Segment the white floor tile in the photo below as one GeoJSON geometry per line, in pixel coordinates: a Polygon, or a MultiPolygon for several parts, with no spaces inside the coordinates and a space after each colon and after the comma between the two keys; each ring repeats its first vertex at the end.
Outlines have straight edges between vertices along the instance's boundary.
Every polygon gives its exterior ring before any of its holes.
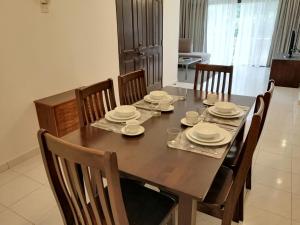
{"type": "Polygon", "coordinates": [[[2,204],[6,206],[9,206],[15,203],[24,197],[40,187],[41,187],[41,185],[31,179],[28,178],[24,176],[19,176],[5,185],[1,186],[0,189],[0,204],[2,204]]]}
{"type": "Polygon", "coordinates": [[[247,207],[245,207],[244,220],[242,224],[247,225],[266,225],[270,224],[271,225],[290,225],[291,223],[291,219],[283,217],[265,210],[259,209],[256,207],[252,205],[247,205],[247,207]]]}
{"type": "Polygon", "coordinates": [[[48,211],[52,209],[55,205],[56,207],[56,202],[54,198],[51,190],[47,187],[42,187],[28,195],[10,207],[13,211],[30,221],[36,223],[41,220],[44,216],[48,214],[48,211]]]}
{"type": "Polygon", "coordinates": [[[7,170],[7,171],[0,173],[0,187],[6,184],[17,177],[20,176],[19,174],[11,170],[7,170]]]}
{"type": "Polygon", "coordinates": [[[292,220],[297,221],[295,222],[300,222],[300,215],[299,211],[300,207],[300,196],[294,195],[293,194],[292,201],[292,220]]]}
{"type": "Polygon", "coordinates": [[[253,168],[253,172],[252,177],[253,175],[253,182],[256,183],[274,188],[281,190],[288,191],[286,192],[291,192],[291,184],[292,186],[291,174],[290,172],[286,172],[279,170],[263,166],[259,164],[255,164],[253,168]]]}
{"type": "Polygon", "coordinates": [[[292,173],[297,174],[299,174],[300,176],[300,163],[299,158],[293,158],[292,161],[292,173]]]}
{"type": "Polygon", "coordinates": [[[277,169],[288,172],[291,172],[292,162],[291,164],[292,160],[289,158],[287,158],[281,155],[271,153],[267,152],[260,151],[256,161],[256,163],[266,167],[277,169]]]}
{"type": "Polygon", "coordinates": [[[46,213],[36,224],[37,225],[63,225],[63,221],[60,213],[58,208],[55,206],[46,213]]]}
{"type": "Polygon", "coordinates": [[[291,218],[291,193],[290,193],[265,186],[257,184],[255,184],[250,192],[248,192],[246,199],[246,206],[251,205],[255,206],[260,209],[269,211],[269,212],[282,216],[282,217],[291,218]]]}
{"type": "Polygon", "coordinates": [[[36,156],[22,163],[17,165],[18,166],[12,167],[12,171],[13,170],[20,173],[24,173],[29,171],[33,169],[38,167],[39,166],[43,165],[43,164],[42,160],[41,155],[36,155],[36,156]]]}
{"type": "Polygon", "coordinates": [[[300,196],[300,174],[292,174],[292,193],[300,196]]]}
{"type": "Polygon", "coordinates": [[[34,180],[42,184],[46,185],[46,184],[48,185],[49,184],[47,175],[45,169],[43,165],[41,165],[37,167],[24,173],[24,175],[29,177],[34,180]]]}
{"type": "Polygon", "coordinates": [[[0,213],[0,223],[4,225],[31,225],[33,224],[29,222],[23,218],[8,210],[4,211],[5,212],[0,213]]]}

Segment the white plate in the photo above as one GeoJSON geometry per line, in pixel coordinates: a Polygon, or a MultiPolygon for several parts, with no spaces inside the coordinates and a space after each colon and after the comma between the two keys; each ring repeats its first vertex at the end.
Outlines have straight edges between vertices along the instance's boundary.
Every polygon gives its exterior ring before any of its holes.
{"type": "Polygon", "coordinates": [[[135,136],[140,135],[144,133],[145,129],[143,126],[140,126],[138,131],[134,133],[127,133],[124,126],[121,130],[122,134],[129,136],[135,136]]]}
{"type": "Polygon", "coordinates": [[[111,117],[111,112],[113,111],[109,111],[109,112],[105,114],[105,119],[109,120],[108,121],[120,123],[125,122],[132,119],[137,119],[141,117],[141,113],[138,111],[136,111],[135,116],[133,118],[129,118],[123,119],[125,118],[120,118],[116,119],[115,117],[111,117]]]}
{"type": "Polygon", "coordinates": [[[163,98],[159,100],[155,100],[150,97],[150,95],[146,95],[144,98],[145,101],[152,103],[156,103],[157,104],[162,100],[169,99],[171,102],[173,99],[173,97],[169,95],[167,95],[163,98]]]}
{"type": "Polygon", "coordinates": [[[121,117],[116,115],[114,110],[112,110],[108,112],[109,117],[116,120],[129,120],[134,118],[138,115],[135,113],[139,111],[135,111],[134,114],[128,117],[121,117]]]}
{"type": "Polygon", "coordinates": [[[163,112],[169,112],[174,110],[174,106],[172,105],[170,105],[168,109],[164,110],[165,109],[161,109],[158,107],[159,110],[163,112]]]}
{"type": "Polygon", "coordinates": [[[200,120],[200,118],[198,122],[193,125],[189,123],[187,123],[186,118],[187,117],[185,117],[181,119],[181,124],[185,125],[186,126],[192,127],[197,124],[200,120]]]}
{"type": "Polygon", "coordinates": [[[211,109],[213,107],[210,107],[209,109],[208,107],[208,112],[212,115],[223,118],[229,119],[234,118],[238,118],[244,115],[244,112],[241,110],[238,114],[234,115],[225,115],[216,113],[211,109]]]}
{"type": "Polygon", "coordinates": [[[224,139],[222,141],[218,142],[214,142],[210,143],[211,142],[205,142],[199,141],[193,138],[190,134],[190,133],[192,129],[191,129],[186,132],[186,136],[189,141],[190,139],[190,141],[200,145],[209,146],[219,146],[227,144],[231,141],[232,137],[232,135],[227,131],[221,128],[219,128],[223,131],[221,131],[223,136],[224,136],[224,139]]]}
{"type": "Polygon", "coordinates": [[[206,98],[204,101],[203,99],[203,104],[210,106],[213,106],[215,104],[213,103],[209,103],[206,98]]]}
{"type": "Polygon", "coordinates": [[[218,130],[218,132],[219,136],[217,138],[209,139],[199,138],[194,136],[193,132],[193,128],[192,128],[188,135],[195,140],[202,142],[209,143],[214,143],[219,142],[223,140],[225,138],[224,133],[222,129],[218,130]]]}
{"type": "Polygon", "coordinates": [[[216,107],[215,106],[211,106],[213,107],[210,107],[213,112],[220,115],[229,116],[233,116],[238,114],[243,110],[241,110],[237,108],[236,109],[235,111],[227,112],[225,113],[218,111],[216,107]]]}

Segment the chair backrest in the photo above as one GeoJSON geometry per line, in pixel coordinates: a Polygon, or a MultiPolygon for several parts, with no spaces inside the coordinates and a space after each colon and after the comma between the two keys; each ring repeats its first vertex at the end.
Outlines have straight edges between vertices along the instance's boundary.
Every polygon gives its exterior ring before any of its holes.
{"type": "Polygon", "coordinates": [[[260,131],[261,133],[264,126],[266,118],[269,108],[270,104],[273,94],[273,92],[275,88],[275,81],[272,79],[271,79],[268,84],[268,88],[263,97],[264,98],[265,108],[262,120],[261,131],[260,131]]]}
{"type": "Polygon", "coordinates": [[[257,100],[257,107],[255,112],[253,116],[250,128],[242,149],[241,154],[240,161],[238,165],[238,169],[231,188],[228,195],[227,199],[225,203],[225,210],[224,215],[228,216],[232,218],[238,199],[246,180],[246,178],[252,162],[252,158],[258,141],[259,133],[262,119],[264,111],[264,101],[262,97],[258,95],[257,100]]]}
{"type": "Polygon", "coordinates": [[[79,114],[80,123],[81,127],[85,126],[98,120],[104,117],[106,112],[112,110],[116,107],[116,103],[113,84],[113,79],[109,79],[86,87],[79,88],[75,90],[79,114]]]}
{"type": "Polygon", "coordinates": [[[50,184],[58,205],[65,224],[88,225],[129,225],[122,196],[121,191],[117,160],[116,154],[99,150],[82,147],[68,143],[50,134],[44,130],[38,131],[38,138],[44,164],[50,184]],[[103,181],[104,175],[107,180],[107,187],[104,186],[103,181]]]}
{"type": "Polygon", "coordinates": [[[139,70],[124,75],[120,75],[118,78],[119,91],[120,101],[121,105],[130,105],[142,99],[146,94],[147,96],[147,90],[145,76],[145,71],[143,70],[139,70]]]}
{"type": "Polygon", "coordinates": [[[193,43],[191,38],[180,38],[179,41],[179,53],[189,53],[193,52],[193,43]]]}
{"type": "Polygon", "coordinates": [[[194,90],[197,90],[198,85],[200,84],[200,90],[203,91],[215,93],[230,94],[231,94],[232,82],[233,70],[233,66],[216,65],[202,64],[196,64],[196,68],[194,84],[194,90]],[[200,81],[199,79],[200,76],[200,81]]]}

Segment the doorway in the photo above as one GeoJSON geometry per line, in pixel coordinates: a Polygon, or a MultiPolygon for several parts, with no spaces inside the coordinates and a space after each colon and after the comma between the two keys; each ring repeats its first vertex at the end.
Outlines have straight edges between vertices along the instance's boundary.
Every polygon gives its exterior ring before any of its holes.
{"type": "Polygon", "coordinates": [[[145,69],[146,81],[148,91],[161,88],[162,87],[163,65],[163,0],[116,0],[118,33],[119,61],[120,73],[123,74],[141,69],[145,69]]]}

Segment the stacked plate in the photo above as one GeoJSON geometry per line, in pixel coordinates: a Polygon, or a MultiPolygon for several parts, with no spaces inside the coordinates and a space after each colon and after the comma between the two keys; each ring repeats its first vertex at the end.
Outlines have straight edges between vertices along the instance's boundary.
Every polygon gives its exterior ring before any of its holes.
{"type": "Polygon", "coordinates": [[[224,118],[236,118],[240,117],[244,115],[244,111],[238,107],[234,103],[228,102],[216,102],[214,106],[208,108],[208,112],[213,115],[216,116],[224,118]]]}
{"type": "Polygon", "coordinates": [[[224,145],[230,142],[232,138],[232,135],[227,131],[221,128],[216,125],[209,123],[200,123],[195,126],[187,131],[186,134],[187,139],[192,142],[198,144],[208,146],[215,146],[224,145]]]}
{"type": "Polygon", "coordinates": [[[172,96],[170,96],[167,92],[163,91],[154,91],[150,92],[150,94],[145,96],[144,99],[146,101],[152,103],[157,104],[162,100],[168,100],[172,101],[173,100],[172,96]]]}
{"type": "Polygon", "coordinates": [[[141,115],[139,111],[136,110],[136,107],[129,105],[124,105],[122,106],[116,107],[115,109],[110,111],[105,114],[105,119],[106,119],[112,122],[116,122],[121,123],[125,122],[129,120],[136,119],[140,118],[141,115]]]}

